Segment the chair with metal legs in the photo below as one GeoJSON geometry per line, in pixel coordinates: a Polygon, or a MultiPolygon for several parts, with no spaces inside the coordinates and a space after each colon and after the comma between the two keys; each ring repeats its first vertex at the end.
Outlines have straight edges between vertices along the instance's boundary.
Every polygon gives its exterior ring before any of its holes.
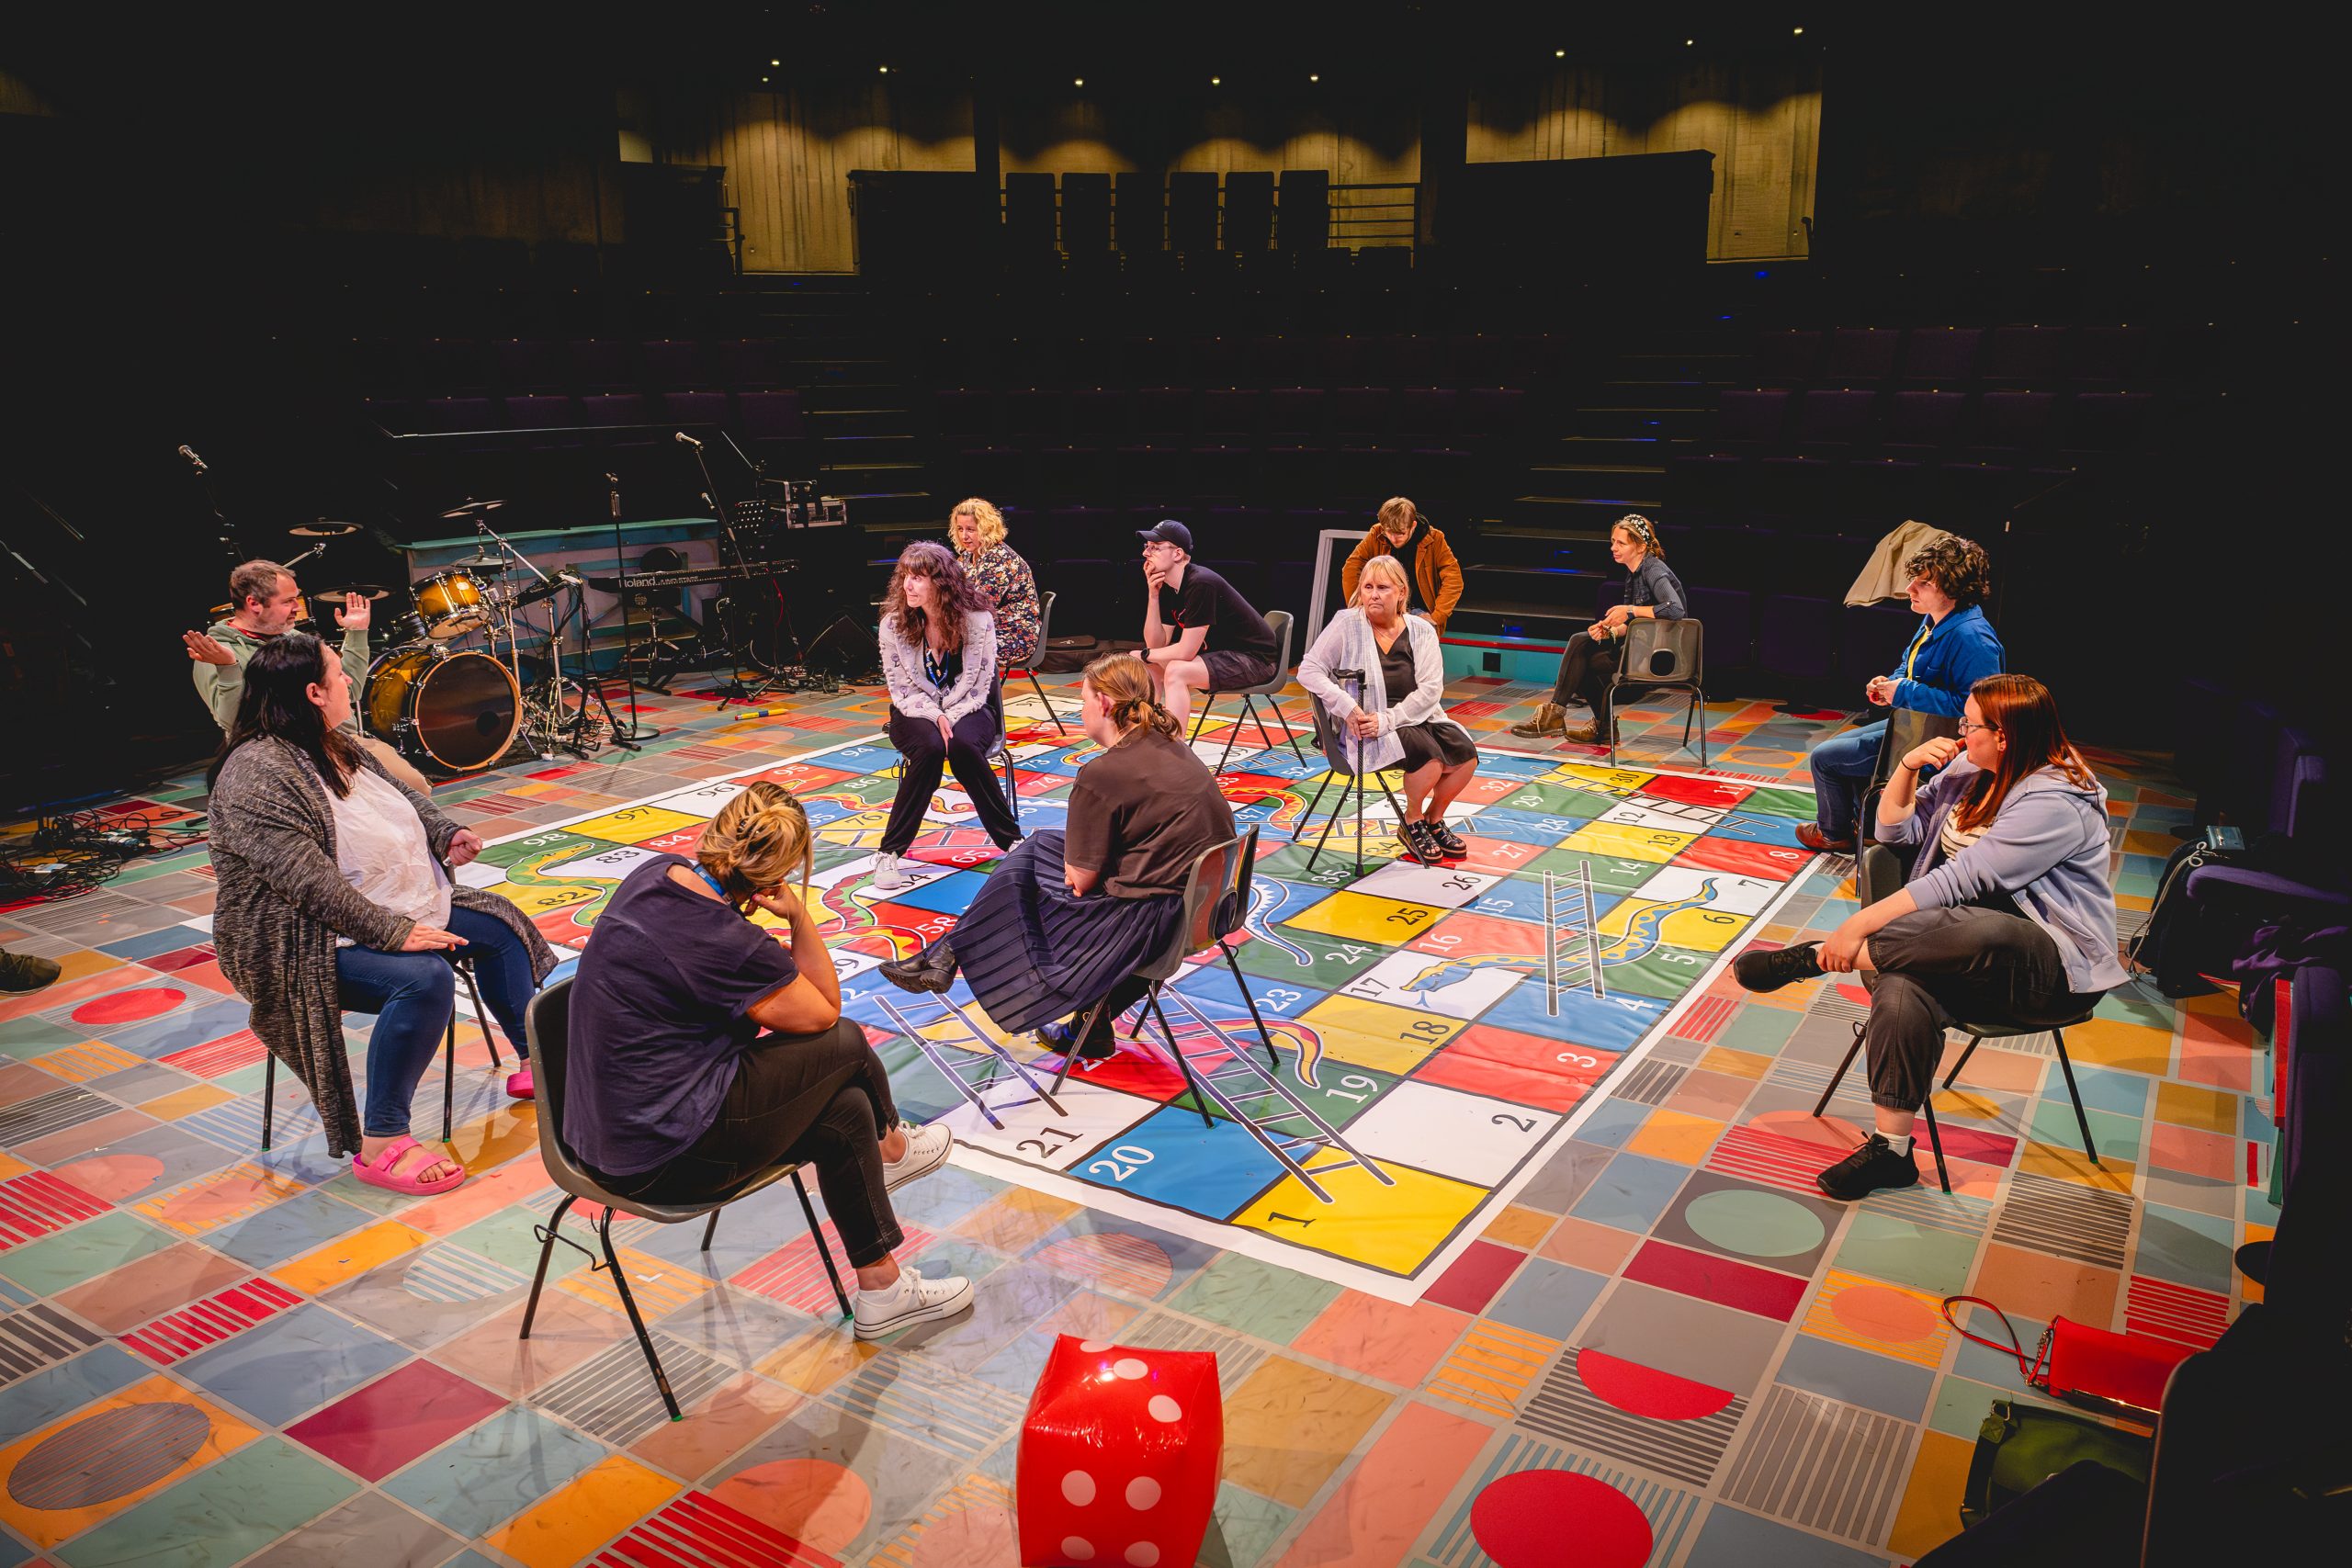
{"type": "Polygon", "coordinates": [[[852,1306],[796,1163],[766,1168],[707,1200],[689,1203],[654,1203],[621,1196],[605,1190],[565,1145],[561,1133],[567,1095],[569,996],[573,981],[567,979],[548,987],[534,998],[526,1020],[537,1089],[539,1152],[547,1172],[564,1195],[545,1224],[534,1228],[543,1245],[517,1338],[529,1338],[554,1244],[560,1240],[589,1257],[591,1269],[608,1271],[672,1420],[683,1419],[683,1414],[609,1235],[616,1211],[668,1224],[708,1215],[700,1247],[710,1248],[721,1208],[788,1178],[793,1183],[809,1231],[844,1318],[852,1315],[852,1306]],[[604,1261],[560,1233],[560,1223],[574,1202],[583,1199],[602,1208],[594,1225],[604,1261]]]}
{"type": "MultiPolygon", "coordinates": [[[[1009,735],[1002,710],[1001,683],[992,691],[989,705],[996,723],[995,739],[981,750],[992,764],[1003,769],[1003,788],[1009,810],[1017,828],[1020,818],[1020,802],[1014,760],[1010,750],[1009,735]]],[[[896,750],[896,742],[892,739],[886,721],[881,737],[881,744],[896,750]]]]}
{"type": "MultiPolygon", "coordinates": [[[[1948,1090],[1983,1041],[2051,1034],[2086,1154],[2094,1166],[2101,1164],[2064,1039],[2064,1029],[2086,1023],[2095,1014],[2087,1009],[2055,1023],[2029,1023],[2011,1021],[1955,1021],[1955,1027],[1969,1037],[1967,1045],[1942,1079],[1940,1087],[1948,1090]]],[[[1903,861],[1886,845],[1872,844],[1862,847],[1857,861],[1858,889],[1866,907],[1901,889],[1905,876],[1903,861]]],[[[1855,1023],[1853,1041],[1815,1106],[1815,1116],[1821,1117],[1864,1043],[1864,1024],[1855,1023]]],[[[1943,1191],[1950,1193],[1951,1186],[1930,1092],[1920,1107],[1943,1191]]],[[[1865,988],[1875,991],[1875,974],[1863,975],[1865,988]]]]}
{"type": "MultiPolygon", "coordinates": [[[[1000,682],[1025,678],[1029,681],[1059,733],[1068,734],[1068,729],[1038,679],[1035,664],[1028,669],[1005,669],[1000,671],[1000,682]]],[[[1048,591],[1041,593],[1035,660],[1042,660],[1049,645],[1051,615],[1057,597],[1057,592],[1048,591]]]]}
{"type": "MultiPolygon", "coordinates": [[[[1377,784],[1395,817],[1396,831],[1408,854],[1419,858],[1403,836],[1405,814],[1383,771],[1335,766],[1318,781],[1316,793],[1291,835],[1295,843],[1303,836],[1335,777],[1345,780],[1332,812],[1304,869],[1311,874],[1340,818],[1351,789],[1355,794],[1356,874],[1362,874],[1365,865],[1363,819],[1366,778],[1377,784]]],[[[1321,701],[1308,694],[1316,743],[1328,761],[1332,754],[1333,721],[1321,701]]],[[[1332,678],[1345,686],[1352,682],[1352,694],[1360,697],[1365,675],[1362,671],[1332,671],[1332,678]]],[[[1348,752],[1361,759],[1362,742],[1350,736],[1348,752]]]]}
{"type": "Polygon", "coordinates": [[[1217,696],[1240,695],[1245,706],[1229,729],[1227,744],[1213,772],[1222,773],[1238,738],[1245,718],[1254,723],[1265,750],[1272,750],[1286,741],[1303,766],[1307,761],[1275,699],[1288,683],[1293,622],[1289,611],[1270,611],[1264,615],[1278,642],[1272,679],[1258,685],[1202,694],[1202,705],[1186,741],[1196,739],[1217,696]],[[1268,707],[1285,732],[1280,742],[1271,736],[1256,708],[1255,698],[1264,696],[1268,707]]]}
{"type": "MultiPolygon", "coordinates": [[[[469,957],[450,957],[449,962],[464,982],[472,1003],[476,1020],[482,1032],[493,1071],[503,1064],[491,1028],[491,1017],[483,1006],[469,957]]],[[[455,1061],[458,1020],[453,1004],[445,1045],[444,1143],[449,1140],[454,1129],[455,1061]]],[[[270,1150],[273,1134],[276,1055],[265,1051],[265,1078],[263,1117],[260,1146],[263,1153],[270,1150]]]]}

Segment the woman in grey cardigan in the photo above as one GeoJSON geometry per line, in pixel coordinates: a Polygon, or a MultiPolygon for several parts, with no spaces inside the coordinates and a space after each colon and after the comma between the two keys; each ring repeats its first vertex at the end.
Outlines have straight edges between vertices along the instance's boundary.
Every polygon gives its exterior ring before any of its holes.
{"type": "MultiPolygon", "coordinates": [[[[465,1179],[463,1167],[408,1136],[409,1105],[454,1006],[453,973],[443,954],[472,958],[490,1008],[519,1054],[524,1047],[523,1008],[556,960],[540,934],[510,901],[452,883],[447,871],[479,854],[481,841],[385,773],[339,729],[350,705],[350,678],[316,637],[293,633],[259,647],[248,665],[238,716],[210,772],[211,850],[219,885],[212,935],[223,973],[252,1005],[252,1030],[310,1090],[334,1156],[352,1152],[360,1180],[403,1193],[443,1192],[465,1179]],[[378,1014],[368,1044],[365,1109],[356,1106],[339,1016],[345,1007],[378,1014]]],[[[508,1087],[520,1096],[530,1093],[527,1067],[508,1087]]]]}
{"type": "Polygon", "coordinates": [[[1444,675],[1438,635],[1430,620],[1405,613],[1408,590],[1403,566],[1391,555],[1367,558],[1351,604],[1326,626],[1298,667],[1298,682],[1319,701],[1331,724],[1326,750],[1335,767],[1348,774],[1402,767],[1405,818],[1399,829],[1410,852],[1426,865],[1463,860],[1467,844],[1446,825],[1445,810],[1476,776],[1477,750],[1468,732],[1442,710],[1444,675]],[[1363,673],[1358,695],[1350,695],[1333,676],[1340,669],[1363,673]]]}

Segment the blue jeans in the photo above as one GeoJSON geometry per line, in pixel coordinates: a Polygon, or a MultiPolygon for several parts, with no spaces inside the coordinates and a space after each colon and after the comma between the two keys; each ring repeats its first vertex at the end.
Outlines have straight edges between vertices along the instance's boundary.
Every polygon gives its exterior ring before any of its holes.
{"type": "Polygon", "coordinates": [[[341,1008],[378,1015],[368,1041],[362,1124],[368,1137],[394,1137],[408,1134],[413,1094],[448,1025],[454,1010],[455,973],[448,956],[471,958],[489,1009],[519,1057],[526,1054],[523,1012],[536,988],[529,954],[521,939],[497,918],[458,907],[453,908],[447,929],[466,941],[464,946],[447,952],[390,953],[360,946],[338,948],[336,961],[341,1008]]]}
{"type": "Polygon", "coordinates": [[[1853,839],[1861,799],[1874,772],[1887,722],[1883,720],[1839,733],[1815,746],[1808,756],[1816,795],[1816,826],[1831,840],[1853,839]]]}

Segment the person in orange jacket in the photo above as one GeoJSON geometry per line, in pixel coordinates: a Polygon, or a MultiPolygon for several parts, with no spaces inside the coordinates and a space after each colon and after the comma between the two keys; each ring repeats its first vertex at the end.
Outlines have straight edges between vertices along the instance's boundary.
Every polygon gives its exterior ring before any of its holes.
{"type": "Polygon", "coordinates": [[[1385,501],[1378,510],[1375,525],[1345,562],[1342,580],[1343,602],[1351,602],[1365,562],[1375,555],[1393,555],[1400,561],[1412,586],[1410,610],[1428,617],[1442,633],[1464,592],[1464,578],[1458,560],[1442,533],[1419,515],[1412,501],[1400,496],[1385,501]]]}

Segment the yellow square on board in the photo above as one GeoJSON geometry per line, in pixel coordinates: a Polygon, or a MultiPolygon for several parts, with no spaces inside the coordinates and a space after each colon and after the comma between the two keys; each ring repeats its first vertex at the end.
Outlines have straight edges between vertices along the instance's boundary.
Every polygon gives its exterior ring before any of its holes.
{"type": "Polygon", "coordinates": [[[2235,1135],[2239,1097],[2222,1091],[2194,1085],[2168,1081],[2157,1085],[2155,1114],[2157,1121],[2192,1127],[2226,1135],[2235,1135]]]}
{"type": "Polygon", "coordinates": [[[1347,1166],[1318,1174],[1314,1179],[1332,1201],[1327,1204],[1313,1195],[1297,1176],[1286,1176],[1271,1191],[1242,1209],[1231,1222],[1353,1262],[1409,1275],[1450,1239],[1488,1193],[1486,1189],[1370,1156],[1393,1184],[1384,1186],[1361,1166],[1347,1166]]]}
{"type": "Polygon", "coordinates": [[[1722,1122],[1662,1109],[1655,1111],[1623,1145],[1624,1151],[1689,1166],[1702,1165],[1724,1128],[1722,1122]]]}
{"type": "Polygon", "coordinates": [[[1351,997],[1337,996],[1319,1003],[1302,1015],[1301,1021],[1322,1033],[1324,1056],[1397,1073],[1408,1072],[1435,1049],[1468,1027],[1465,1021],[1351,997]]]}
{"type": "Polygon", "coordinates": [[[528,918],[594,901],[608,890],[604,886],[581,884],[545,885],[526,886],[503,882],[488,890],[511,901],[528,918]]]}
{"type": "Polygon", "coordinates": [[[1564,840],[1560,847],[1567,851],[1663,863],[1671,860],[1700,835],[1649,828],[1634,824],[1595,821],[1581,828],[1564,840]]]}
{"type": "Polygon", "coordinates": [[[708,819],[658,807],[627,807],[568,827],[565,831],[619,843],[634,844],[658,836],[704,827],[708,819]]]}
{"type": "Polygon", "coordinates": [[[1412,941],[1430,929],[1447,910],[1342,889],[1281,923],[1292,928],[1332,936],[1344,940],[1397,946],[1412,941]]]}
{"type": "Polygon", "coordinates": [[[562,1568],[589,1560],[602,1545],[671,1500],[681,1489],[679,1484],[621,1455],[610,1455],[486,1538],[490,1545],[532,1568],[562,1568]]]}
{"type": "Polygon", "coordinates": [[[1543,778],[1542,782],[1562,784],[1602,794],[1623,795],[1635,792],[1657,775],[1651,773],[1612,768],[1593,764],[1569,762],[1561,764],[1543,778]]]}
{"type": "Polygon", "coordinates": [[[270,1270],[271,1277],[296,1292],[315,1296],[334,1286],[368,1273],[385,1263],[431,1244],[435,1237],[399,1222],[387,1220],[367,1226],[270,1270]]]}

